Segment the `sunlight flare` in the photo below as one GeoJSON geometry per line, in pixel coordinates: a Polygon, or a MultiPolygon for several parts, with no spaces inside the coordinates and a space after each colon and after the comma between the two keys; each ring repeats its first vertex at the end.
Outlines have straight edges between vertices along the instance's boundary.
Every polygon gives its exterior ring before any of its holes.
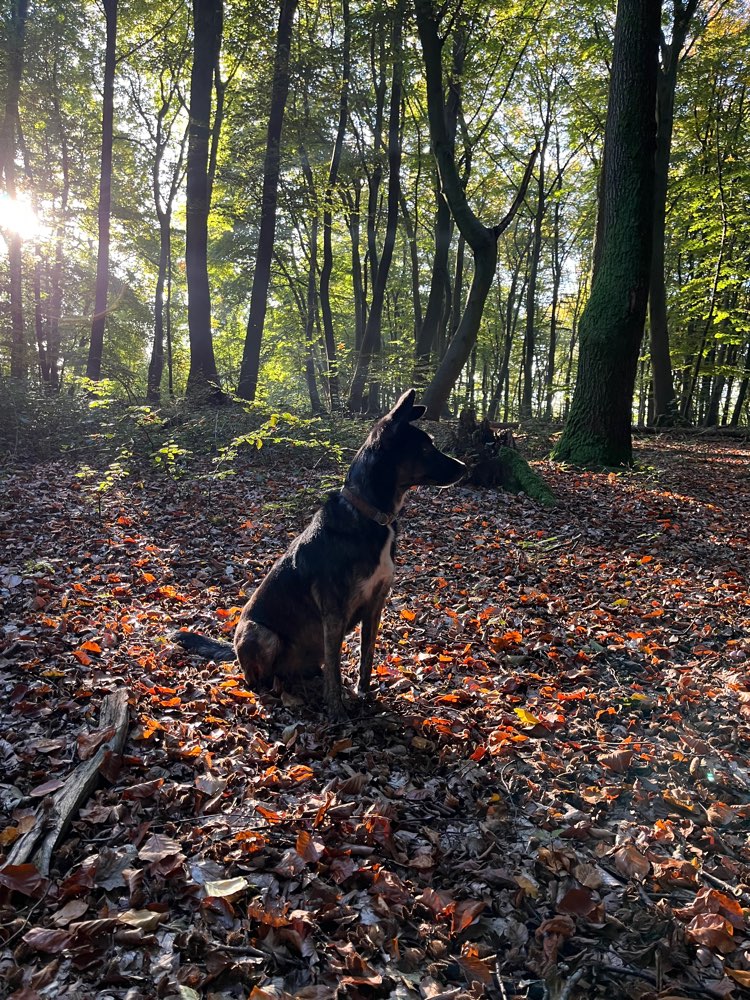
{"type": "Polygon", "coordinates": [[[44,227],[28,201],[22,197],[12,198],[5,193],[0,193],[0,229],[6,234],[18,235],[24,241],[34,239],[41,235],[44,227]]]}

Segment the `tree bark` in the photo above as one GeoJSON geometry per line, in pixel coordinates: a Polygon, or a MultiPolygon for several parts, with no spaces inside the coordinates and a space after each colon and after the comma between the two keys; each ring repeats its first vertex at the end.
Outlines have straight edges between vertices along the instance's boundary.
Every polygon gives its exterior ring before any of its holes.
{"type": "Polygon", "coordinates": [[[342,72],[339,96],[339,115],[324,197],[323,212],[323,261],[321,269],[319,291],[327,364],[327,389],[331,411],[339,410],[341,406],[336,342],[330,298],[330,280],[333,267],[332,228],[333,195],[336,187],[348,117],[348,98],[351,68],[350,63],[351,26],[348,0],[342,0],[343,39],[342,60],[342,72]]]}
{"type": "MultiPolygon", "coordinates": [[[[441,189],[439,172],[436,167],[435,176],[436,208],[434,225],[435,243],[429,293],[423,321],[416,344],[414,381],[418,384],[425,384],[431,355],[435,349],[439,331],[450,293],[450,283],[448,263],[451,240],[451,210],[441,189]]],[[[452,49],[452,65],[447,97],[445,101],[446,133],[451,155],[455,157],[455,142],[462,95],[462,84],[465,62],[467,38],[465,30],[459,25],[456,32],[452,49]]]]}
{"type": "Polygon", "coordinates": [[[539,170],[536,206],[534,216],[532,246],[531,246],[526,308],[526,323],[523,350],[523,382],[520,415],[521,419],[530,419],[532,415],[534,358],[536,334],[536,312],[537,280],[542,247],[543,226],[547,203],[546,180],[546,156],[551,124],[551,93],[548,89],[546,111],[543,136],[539,158],[539,170]]]}
{"type": "Polygon", "coordinates": [[[740,382],[737,398],[735,404],[730,421],[730,427],[738,427],[750,384],[750,342],[748,342],[748,346],[744,364],[744,374],[740,382]]]}
{"type": "Polygon", "coordinates": [[[188,297],[188,321],[190,348],[190,366],[186,393],[197,402],[222,399],[213,346],[210,291],[208,275],[208,220],[210,208],[208,174],[213,74],[221,44],[223,25],[223,0],[193,0],[194,38],[190,93],[190,114],[188,135],[186,201],[186,273],[188,297]]]}
{"type": "Polygon", "coordinates": [[[239,381],[237,392],[242,399],[255,400],[259,373],[261,344],[266,313],[275,235],[279,177],[281,137],[290,77],[289,61],[293,19],[299,0],[282,0],[276,43],[271,101],[264,166],[260,224],[248,322],[239,381]]]}
{"type": "Polygon", "coordinates": [[[164,343],[165,287],[171,263],[171,225],[173,205],[180,182],[187,132],[183,136],[177,161],[174,168],[165,200],[161,188],[161,169],[165,151],[169,142],[171,127],[165,124],[171,105],[177,94],[176,86],[172,86],[166,93],[162,88],[163,100],[157,116],[154,136],[155,146],[152,168],[152,188],[155,210],[159,226],[160,245],[156,287],[154,297],[154,336],[147,380],[147,401],[159,405],[161,396],[161,385],[164,367],[164,343]]]}
{"type": "Polygon", "coordinates": [[[98,213],[98,246],[94,309],[92,321],[86,374],[88,378],[97,381],[101,379],[104,336],[108,303],[112,173],[114,80],[115,76],[118,0],[103,0],[106,22],[106,37],[103,98],[101,151],[98,213]]]}
{"type": "Polygon", "coordinates": [[[556,370],[556,361],[559,297],[562,275],[563,260],[560,244],[560,204],[559,199],[554,203],[553,216],[552,277],[552,296],[550,318],[550,325],[546,379],[546,399],[545,416],[548,421],[552,419],[553,411],[553,401],[556,370]]]}
{"type": "Polygon", "coordinates": [[[512,220],[525,195],[538,149],[534,152],[521,185],[511,208],[501,223],[491,228],[482,224],[470,207],[456,166],[454,149],[447,130],[442,81],[441,41],[432,0],[415,0],[417,23],[426,72],[427,102],[431,141],[442,190],[457,226],[471,249],[474,260],[474,273],[469,293],[460,322],[437,371],[424,396],[427,419],[439,419],[476,340],[486,299],[493,281],[497,260],[497,239],[512,220]]]}
{"type": "Polygon", "coordinates": [[[47,350],[47,360],[49,371],[49,390],[54,393],[58,392],[60,387],[60,372],[59,368],[60,348],[60,322],[62,314],[65,235],[70,189],[70,154],[66,126],[62,113],[59,84],[59,67],[56,59],[53,69],[51,99],[60,141],[62,182],[59,212],[55,238],[55,254],[50,281],[50,297],[48,311],[47,350]]]}
{"type": "Polygon", "coordinates": [[[361,219],[361,195],[362,191],[360,179],[356,179],[354,183],[354,194],[349,190],[345,191],[344,199],[346,207],[346,217],[351,243],[352,283],[354,314],[354,347],[357,354],[361,348],[366,319],[366,309],[362,259],[360,245],[361,219]]]}
{"type": "MultiPolygon", "coordinates": [[[[17,146],[17,129],[20,88],[23,71],[25,35],[28,12],[28,0],[14,0],[11,9],[7,41],[6,86],[4,116],[0,132],[0,170],[3,176],[5,191],[10,199],[16,199],[15,162],[17,146]]],[[[10,375],[14,378],[24,378],[27,370],[23,299],[22,250],[22,239],[19,234],[11,231],[7,235],[10,287],[9,291],[11,328],[10,349],[10,375]]]]}
{"type": "Polygon", "coordinates": [[[655,165],[653,243],[649,298],[650,349],[653,379],[654,419],[657,424],[672,423],[677,415],[670,353],[665,270],[666,207],[673,127],[676,84],[680,58],[685,42],[689,25],[697,7],[698,0],[690,0],[686,3],[675,0],[671,40],[669,44],[662,42],[662,61],[657,80],[657,129],[655,165]]]}
{"type": "Polygon", "coordinates": [[[577,465],[600,467],[632,464],[632,404],[639,349],[643,333],[648,295],[653,235],[653,212],[656,87],[661,4],[652,0],[618,0],[605,141],[601,241],[598,266],[593,277],[591,296],[581,319],[578,376],[570,416],[554,456],[577,465]]]}
{"type": "MultiPolygon", "coordinates": [[[[364,391],[373,355],[380,343],[382,316],[386,288],[395,242],[399,214],[401,153],[400,120],[402,97],[402,42],[403,8],[400,1],[393,13],[392,48],[393,67],[389,114],[388,147],[388,160],[389,168],[386,229],[382,251],[374,276],[370,308],[348,400],[348,409],[353,412],[361,412],[363,408],[364,391]]],[[[370,397],[370,408],[377,404],[377,400],[370,397]]]]}

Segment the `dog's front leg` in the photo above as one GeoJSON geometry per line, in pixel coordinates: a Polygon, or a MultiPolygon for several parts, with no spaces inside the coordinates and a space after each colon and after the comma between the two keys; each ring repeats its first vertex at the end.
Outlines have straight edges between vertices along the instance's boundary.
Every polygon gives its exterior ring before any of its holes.
{"type": "Polygon", "coordinates": [[[388,592],[388,587],[383,587],[373,595],[372,602],[363,617],[361,625],[361,645],[358,693],[364,696],[369,692],[375,645],[382,612],[388,592]]]}
{"type": "Polygon", "coordinates": [[[344,636],[344,625],[340,615],[324,614],[323,619],[324,643],[324,693],[327,711],[331,721],[344,721],[347,717],[342,696],[341,660],[341,648],[344,636]]]}

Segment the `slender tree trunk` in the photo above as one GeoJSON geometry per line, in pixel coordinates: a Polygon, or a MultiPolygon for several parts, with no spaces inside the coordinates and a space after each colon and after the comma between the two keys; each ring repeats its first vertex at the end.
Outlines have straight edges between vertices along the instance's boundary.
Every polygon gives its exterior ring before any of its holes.
{"type": "Polygon", "coordinates": [[[559,295],[562,273],[562,265],[560,243],[560,205],[559,200],[555,202],[553,213],[553,237],[552,260],[553,280],[550,322],[549,342],[545,383],[546,387],[546,401],[545,416],[548,421],[552,419],[553,413],[553,401],[556,370],[557,335],[558,319],[559,295]]]}
{"type": "Polygon", "coordinates": [[[109,279],[113,130],[114,96],[114,82],[116,62],[116,51],[118,0],[103,0],[106,22],[106,32],[100,172],[98,214],[98,246],[94,309],[92,321],[86,374],[88,378],[96,381],[101,380],[103,347],[107,310],[109,279]]]}
{"type": "Polygon", "coordinates": [[[171,255],[171,213],[160,213],[159,221],[160,239],[160,248],[157,277],[154,299],[154,336],[147,380],[147,401],[158,405],[160,401],[162,380],[164,365],[164,292],[167,272],[171,255]]]}
{"type": "Polygon", "coordinates": [[[190,117],[188,134],[186,204],[186,273],[188,297],[188,320],[190,347],[190,368],[187,385],[187,394],[197,401],[218,401],[222,398],[214,354],[211,321],[211,306],[207,256],[208,248],[208,220],[210,208],[208,174],[213,74],[221,44],[223,24],[223,0],[193,0],[194,46],[190,93],[190,117]]]}
{"type": "Polygon", "coordinates": [[[59,359],[60,355],[60,322],[62,314],[65,236],[70,189],[70,157],[66,126],[62,115],[58,75],[59,69],[56,61],[53,70],[52,104],[60,140],[62,183],[59,211],[55,237],[55,253],[50,282],[50,298],[48,310],[47,360],[50,374],[49,386],[51,392],[58,392],[60,387],[59,359]]]}
{"type": "Polygon", "coordinates": [[[697,7],[698,0],[675,0],[671,42],[662,46],[663,61],[657,80],[657,133],[655,163],[653,246],[649,298],[650,349],[653,377],[654,417],[656,425],[673,422],[677,415],[669,341],[665,271],[665,243],[667,195],[674,116],[675,91],[680,58],[690,22],[697,7]]]}
{"type": "Polygon", "coordinates": [[[653,243],[653,207],[656,87],[661,4],[655,0],[618,0],[605,141],[601,246],[590,298],[581,320],[578,377],[569,419],[555,452],[556,458],[587,466],[617,466],[632,463],[632,405],[639,351],[645,320],[653,243]]]}
{"type": "Polygon", "coordinates": [[[420,282],[419,251],[416,234],[416,221],[412,221],[406,199],[402,191],[400,195],[401,212],[408,241],[413,314],[414,318],[414,344],[418,342],[423,322],[420,282]]]}
{"type": "Polygon", "coordinates": [[[239,382],[237,391],[239,396],[250,401],[255,398],[259,373],[261,345],[268,299],[275,234],[279,176],[281,136],[290,76],[289,60],[293,19],[299,0],[282,0],[277,36],[270,110],[264,166],[260,224],[248,322],[239,382]]]}
{"type": "Polygon", "coordinates": [[[505,419],[507,420],[508,395],[507,391],[511,349],[520,311],[520,306],[524,296],[528,278],[528,254],[530,243],[529,238],[523,255],[519,257],[511,277],[511,283],[506,301],[505,320],[503,335],[503,351],[495,388],[490,399],[488,414],[490,420],[496,419],[498,409],[501,398],[505,395],[505,419]],[[522,268],[526,262],[526,273],[519,292],[518,284],[522,268]]]}
{"type": "Polygon", "coordinates": [[[357,180],[353,196],[350,191],[346,191],[347,225],[350,234],[352,269],[352,283],[355,325],[354,347],[357,354],[361,349],[366,319],[365,296],[362,261],[360,248],[361,214],[360,210],[361,200],[361,185],[357,180]]]}
{"type": "Polygon", "coordinates": [[[750,383],[750,343],[749,341],[744,366],[744,375],[740,383],[738,394],[730,422],[730,426],[734,427],[738,426],[742,415],[742,411],[748,394],[748,390],[750,383]]]}
{"type": "MultiPolygon", "coordinates": [[[[436,208],[434,225],[435,241],[430,287],[424,318],[416,344],[414,381],[419,385],[426,382],[430,358],[436,347],[440,328],[445,316],[450,294],[450,282],[448,264],[452,233],[450,208],[441,188],[439,171],[436,166],[435,175],[436,208]]],[[[452,50],[452,65],[445,105],[446,137],[451,156],[455,157],[455,141],[461,104],[463,75],[465,63],[467,38],[466,32],[458,25],[452,50]]]]}
{"type": "Polygon", "coordinates": [[[330,282],[333,266],[332,229],[333,197],[337,182],[348,118],[348,98],[351,68],[350,60],[351,27],[349,11],[349,0],[342,0],[343,40],[341,81],[339,95],[339,117],[324,197],[323,216],[323,260],[320,277],[320,301],[328,370],[328,395],[332,411],[340,409],[340,391],[336,343],[330,299],[330,282]]]}
{"type": "MultiPolygon", "coordinates": [[[[402,43],[403,5],[399,1],[393,14],[392,50],[393,68],[389,115],[388,148],[388,160],[389,168],[386,229],[382,251],[373,281],[372,297],[361,349],[359,353],[348,399],[348,409],[353,412],[362,412],[365,386],[373,356],[380,345],[382,317],[386,288],[395,242],[398,221],[401,184],[400,174],[401,162],[400,118],[402,99],[402,43]]],[[[370,398],[370,406],[377,405],[377,400],[370,398]]]]}
{"type": "Polygon", "coordinates": [[[535,208],[526,305],[526,323],[523,353],[523,385],[520,412],[521,419],[530,419],[532,415],[534,358],[536,335],[536,314],[537,280],[542,246],[543,226],[547,203],[546,184],[546,155],[551,125],[551,96],[548,91],[544,131],[539,158],[539,168],[536,209],[535,208]]]}
{"type": "Polygon", "coordinates": [[[491,228],[484,226],[469,206],[456,166],[453,146],[447,130],[442,81],[441,43],[432,0],[415,0],[417,23],[426,71],[427,102],[431,141],[443,192],[457,226],[471,249],[474,260],[474,273],[469,293],[460,322],[437,371],[424,396],[428,419],[439,419],[476,340],[486,299],[493,281],[497,260],[497,239],[512,220],[525,195],[537,150],[528,165],[524,178],[511,208],[501,223],[491,228]]]}
{"type": "MultiPolygon", "coordinates": [[[[17,129],[20,88],[23,71],[25,35],[28,12],[28,0],[12,0],[7,38],[6,85],[4,115],[0,133],[0,170],[3,176],[5,191],[10,199],[16,199],[15,162],[17,146],[17,129]]],[[[22,240],[20,235],[11,231],[7,236],[9,262],[11,335],[10,340],[10,373],[13,378],[24,378],[27,370],[23,303],[22,240]]]]}
{"type": "Polygon", "coordinates": [[[310,237],[310,254],[308,275],[305,322],[305,372],[312,413],[318,415],[325,412],[317,387],[315,368],[314,339],[317,309],[317,250],[319,221],[317,213],[313,213],[310,237]]]}

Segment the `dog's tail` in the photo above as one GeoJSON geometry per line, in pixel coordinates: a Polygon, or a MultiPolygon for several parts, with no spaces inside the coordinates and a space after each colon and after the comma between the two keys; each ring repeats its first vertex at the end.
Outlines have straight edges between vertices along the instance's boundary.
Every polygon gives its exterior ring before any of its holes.
{"type": "Polygon", "coordinates": [[[185,631],[177,631],[171,635],[170,639],[191,653],[218,662],[235,660],[235,653],[233,645],[229,642],[210,639],[202,634],[185,631]]]}

